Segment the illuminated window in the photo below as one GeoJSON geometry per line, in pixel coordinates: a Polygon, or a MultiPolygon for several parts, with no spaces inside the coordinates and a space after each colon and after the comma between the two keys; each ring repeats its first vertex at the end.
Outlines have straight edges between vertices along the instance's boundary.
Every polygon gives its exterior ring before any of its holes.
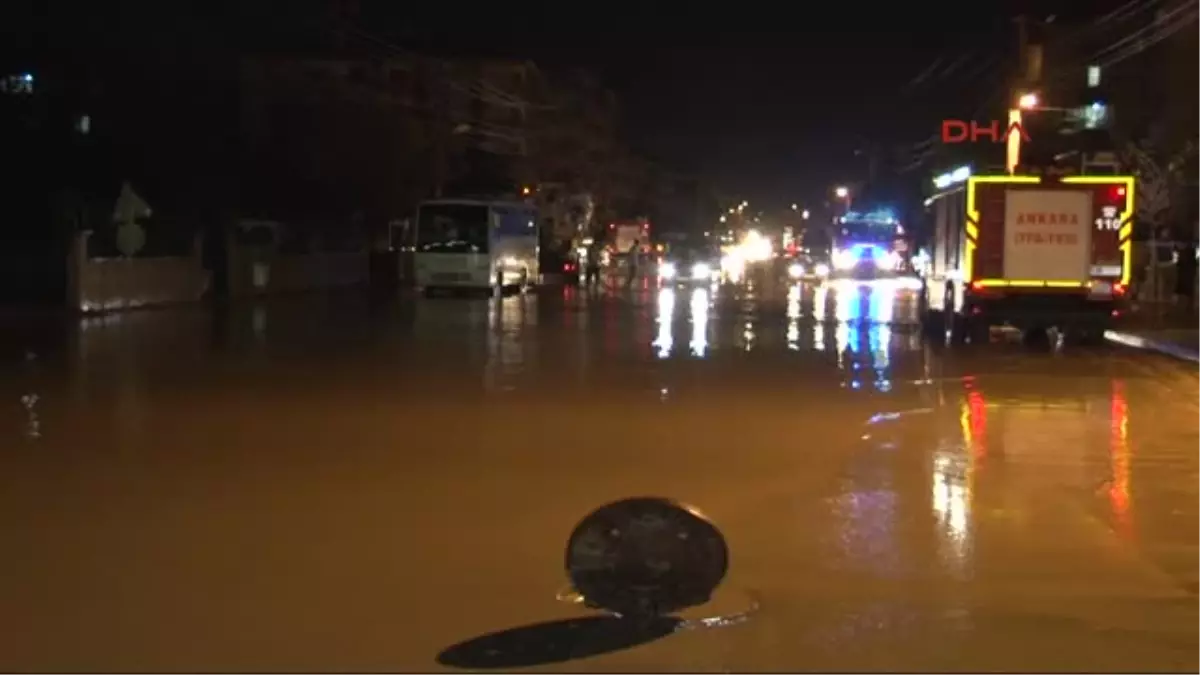
{"type": "Polygon", "coordinates": [[[34,86],[34,76],[28,72],[21,74],[15,74],[6,76],[0,79],[0,91],[11,94],[32,94],[34,86]]]}

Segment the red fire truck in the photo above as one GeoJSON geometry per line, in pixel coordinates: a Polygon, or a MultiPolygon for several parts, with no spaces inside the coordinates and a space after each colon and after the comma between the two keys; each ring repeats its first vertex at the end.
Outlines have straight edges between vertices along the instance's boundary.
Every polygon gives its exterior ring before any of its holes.
{"type": "Polygon", "coordinates": [[[924,321],[935,335],[943,333],[953,341],[986,342],[990,326],[1007,325],[1026,331],[1055,327],[1087,340],[1102,339],[1104,331],[1121,311],[1131,274],[1131,240],[1135,182],[1132,176],[1094,176],[978,175],[930,199],[934,225],[929,262],[923,273],[921,304],[924,321]]]}

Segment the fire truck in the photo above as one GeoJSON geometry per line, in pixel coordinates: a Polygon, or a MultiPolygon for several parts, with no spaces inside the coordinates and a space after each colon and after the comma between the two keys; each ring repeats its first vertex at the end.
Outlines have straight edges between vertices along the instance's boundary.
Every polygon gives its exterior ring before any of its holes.
{"type": "Polygon", "coordinates": [[[648,221],[642,220],[638,221],[610,223],[609,228],[611,235],[611,245],[615,254],[620,255],[627,254],[636,241],[643,252],[649,252],[650,225],[648,221]]]}
{"type": "Polygon", "coordinates": [[[1054,327],[1087,342],[1098,340],[1122,310],[1130,281],[1135,179],[1131,176],[1111,175],[970,175],[926,201],[934,218],[929,260],[923,267],[920,305],[925,324],[935,336],[943,333],[952,342],[987,342],[990,327],[1007,325],[1023,331],[1039,331],[1054,327]]]}

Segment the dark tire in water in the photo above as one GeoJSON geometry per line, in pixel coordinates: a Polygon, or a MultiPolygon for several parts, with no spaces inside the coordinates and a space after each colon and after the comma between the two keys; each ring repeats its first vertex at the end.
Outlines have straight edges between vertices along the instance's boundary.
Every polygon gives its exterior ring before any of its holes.
{"type": "Polygon", "coordinates": [[[1042,326],[1034,326],[1021,329],[1021,343],[1027,346],[1043,346],[1049,344],[1049,332],[1047,328],[1042,326]]]}
{"type": "Polygon", "coordinates": [[[990,326],[987,322],[979,318],[973,318],[968,320],[968,325],[967,329],[969,341],[973,344],[980,345],[985,345],[990,343],[990,334],[991,336],[990,326]]]}
{"type": "Polygon", "coordinates": [[[971,329],[971,320],[967,317],[956,312],[947,313],[948,321],[948,325],[947,329],[950,343],[956,345],[965,344],[968,340],[971,329]]]}

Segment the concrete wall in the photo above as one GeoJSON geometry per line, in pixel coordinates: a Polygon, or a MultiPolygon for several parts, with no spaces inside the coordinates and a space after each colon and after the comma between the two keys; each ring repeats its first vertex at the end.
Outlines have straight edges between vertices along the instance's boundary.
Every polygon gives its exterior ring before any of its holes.
{"type": "MultiPolygon", "coordinates": [[[[87,241],[89,233],[80,233],[73,243],[67,262],[68,308],[88,313],[104,312],[167,304],[197,302],[203,298],[212,285],[211,273],[204,267],[199,236],[190,256],[146,258],[88,258],[87,241]]],[[[230,244],[229,269],[229,288],[231,297],[241,297],[365,285],[369,283],[370,260],[368,252],[326,253],[287,255],[244,249],[230,244]]]]}
{"type": "Polygon", "coordinates": [[[210,285],[210,275],[203,267],[198,239],[190,256],[147,258],[88,258],[87,253],[87,240],[91,233],[83,232],[76,237],[68,257],[68,307],[87,313],[112,311],[149,306],[196,301],[202,298],[210,285]]]}

